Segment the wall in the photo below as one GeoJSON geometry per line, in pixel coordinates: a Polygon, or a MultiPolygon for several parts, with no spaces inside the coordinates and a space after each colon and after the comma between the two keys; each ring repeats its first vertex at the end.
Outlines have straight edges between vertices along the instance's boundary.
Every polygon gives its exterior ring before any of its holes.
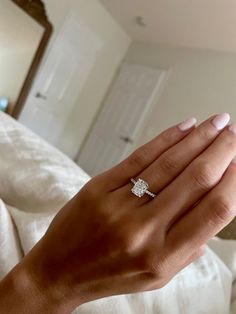
{"type": "Polygon", "coordinates": [[[12,2],[8,0],[1,0],[0,21],[0,97],[5,96],[12,102],[16,101],[23,84],[40,41],[43,33],[43,28],[30,17],[22,10],[12,2]]]}
{"type": "Polygon", "coordinates": [[[105,43],[96,61],[96,63],[87,81],[85,86],[76,103],[65,128],[61,135],[60,140],[56,146],[72,158],[75,158],[90,128],[99,109],[111,81],[114,76],[116,71],[130,44],[130,38],[112,17],[97,0],[92,0],[62,1],[59,6],[57,0],[45,0],[47,11],[50,19],[54,26],[55,31],[49,47],[45,57],[46,58],[55,39],[66,16],[71,9],[79,18],[81,17],[94,32],[96,32],[105,43]]]}
{"type": "Polygon", "coordinates": [[[17,99],[20,91],[25,80],[27,74],[34,54],[34,50],[27,51],[7,49],[2,50],[0,47],[0,74],[1,72],[0,79],[0,97],[6,96],[13,104],[17,99]],[[14,72],[11,70],[14,69],[14,72]]]}
{"type": "Polygon", "coordinates": [[[147,120],[146,126],[138,142],[140,144],[146,141],[154,136],[162,130],[190,116],[195,116],[200,120],[204,119],[208,116],[215,113],[227,111],[231,113],[233,119],[236,119],[236,54],[203,50],[182,48],[139,42],[134,42],[129,49],[125,59],[130,62],[134,62],[145,65],[166,69],[170,69],[170,75],[160,98],[155,105],[147,120]]]}

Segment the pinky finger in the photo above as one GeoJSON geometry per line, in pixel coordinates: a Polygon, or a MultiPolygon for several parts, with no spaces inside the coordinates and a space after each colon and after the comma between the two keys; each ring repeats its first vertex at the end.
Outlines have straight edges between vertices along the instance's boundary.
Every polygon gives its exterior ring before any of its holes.
{"type": "Polygon", "coordinates": [[[188,258],[184,264],[183,264],[181,269],[183,269],[191,264],[203,256],[204,256],[206,248],[206,245],[203,245],[198,249],[188,258]]]}

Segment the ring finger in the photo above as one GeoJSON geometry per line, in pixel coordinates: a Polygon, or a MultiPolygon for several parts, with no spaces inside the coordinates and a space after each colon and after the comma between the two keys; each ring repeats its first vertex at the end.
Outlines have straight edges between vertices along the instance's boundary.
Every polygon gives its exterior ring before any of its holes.
{"type": "MultiPolygon", "coordinates": [[[[154,193],[158,193],[172,181],[204,150],[209,146],[226,126],[230,119],[229,114],[225,113],[212,117],[204,122],[180,142],[165,152],[147,168],[139,174],[136,176],[149,183],[149,190],[154,193]]],[[[150,196],[146,195],[139,199],[136,197],[134,201],[141,205],[150,201],[150,196]]],[[[130,193],[130,184],[123,187],[121,193],[130,193]]]]}

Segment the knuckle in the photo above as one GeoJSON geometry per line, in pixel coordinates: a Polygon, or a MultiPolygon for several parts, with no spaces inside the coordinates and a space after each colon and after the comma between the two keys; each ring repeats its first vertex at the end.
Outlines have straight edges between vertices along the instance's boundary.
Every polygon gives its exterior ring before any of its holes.
{"type": "Polygon", "coordinates": [[[219,195],[212,200],[212,204],[211,207],[213,208],[212,213],[211,221],[215,224],[223,224],[228,222],[234,217],[233,206],[233,205],[227,197],[223,195],[219,195]]]}
{"type": "Polygon", "coordinates": [[[153,278],[157,279],[166,278],[169,272],[168,270],[167,263],[159,257],[157,257],[157,254],[153,253],[149,253],[148,255],[147,253],[140,256],[138,261],[141,269],[144,272],[150,274],[153,278]]]}
{"type": "Polygon", "coordinates": [[[181,163],[180,158],[177,158],[175,154],[164,154],[159,160],[159,165],[163,172],[168,174],[175,173],[180,169],[181,169],[180,164],[181,163]]]}
{"type": "Polygon", "coordinates": [[[127,256],[133,256],[136,248],[137,247],[136,240],[133,235],[128,232],[124,231],[123,233],[118,235],[119,240],[118,241],[119,245],[118,243],[120,249],[124,255],[125,254],[127,256]]]}
{"type": "Polygon", "coordinates": [[[161,277],[162,275],[162,271],[161,271],[159,263],[155,262],[153,258],[149,256],[145,256],[143,259],[143,264],[144,268],[143,270],[148,273],[155,277],[161,277]]]}
{"type": "Polygon", "coordinates": [[[159,280],[164,279],[166,279],[170,274],[170,270],[165,263],[157,262],[159,263],[155,262],[157,263],[151,263],[149,266],[149,273],[151,273],[154,278],[159,280]]]}
{"type": "Polygon", "coordinates": [[[97,189],[97,186],[96,179],[92,179],[80,190],[80,194],[81,198],[87,201],[88,200],[93,201],[97,203],[100,198],[101,198],[101,194],[99,189],[97,189]]]}
{"type": "Polygon", "coordinates": [[[199,163],[195,164],[191,172],[192,177],[194,184],[198,186],[199,188],[203,190],[207,190],[211,188],[216,184],[218,180],[217,179],[216,174],[214,170],[209,163],[205,162],[197,162],[199,163]]]}

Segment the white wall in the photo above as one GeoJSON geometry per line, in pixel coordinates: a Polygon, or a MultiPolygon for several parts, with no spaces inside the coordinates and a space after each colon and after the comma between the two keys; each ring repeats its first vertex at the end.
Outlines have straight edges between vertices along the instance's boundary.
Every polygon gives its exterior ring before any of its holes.
{"type": "Polygon", "coordinates": [[[27,74],[29,70],[33,57],[35,51],[20,51],[16,50],[12,51],[12,49],[5,49],[4,51],[0,50],[0,97],[6,96],[13,104],[17,99],[24,82],[27,74]]]}
{"type": "Polygon", "coordinates": [[[207,116],[215,113],[227,111],[231,113],[233,119],[236,119],[236,54],[203,50],[163,46],[156,44],[151,44],[139,42],[134,42],[129,49],[125,59],[128,61],[150,66],[167,69],[171,69],[170,75],[161,97],[157,102],[147,121],[144,131],[139,140],[139,144],[144,142],[151,138],[164,129],[190,116],[194,115],[200,120],[205,119],[207,116]]]}
{"type": "Polygon", "coordinates": [[[41,39],[43,32],[42,26],[37,23],[15,4],[8,0],[1,0],[0,21],[0,97],[4,96],[8,98],[12,104],[17,100],[20,91],[25,80],[34,56],[41,39]]]}
{"type": "Polygon", "coordinates": [[[76,103],[65,128],[60,138],[60,142],[56,146],[74,159],[90,128],[99,109],[111,81],[114,76],[116,71],[130,44],[130,38],[112,17],[97,0],[90,0],[64,1],[59,4],[57,0],[45,0],[48,16],[54,26],[54,34],[45,57],[50,53],[50,48],[53,44],[55,38],[69,11],[72,10],[79,18],[82,17],[87,24],[105,43],[99,55],[82,92],[79,97],[76,103]]]}

